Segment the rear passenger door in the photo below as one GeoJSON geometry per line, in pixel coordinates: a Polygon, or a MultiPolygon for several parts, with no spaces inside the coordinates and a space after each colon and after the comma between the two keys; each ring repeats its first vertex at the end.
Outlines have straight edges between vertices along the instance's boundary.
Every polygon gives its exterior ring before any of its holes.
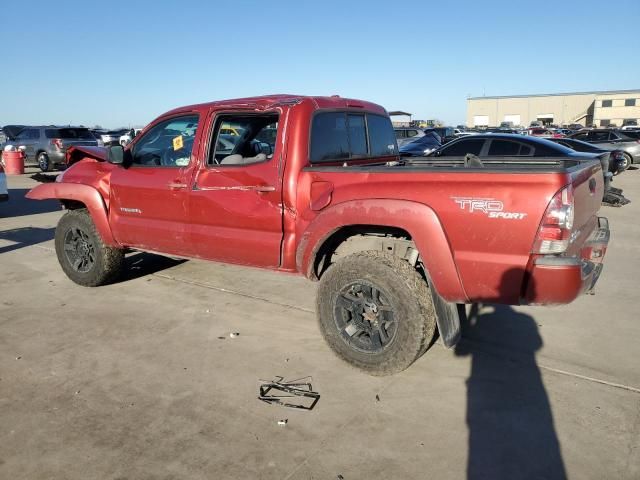
{"type": "Polygon", "coordinates": [[[264,267],[276,267],[280,265],[281,242],[283,238],[282,179],[285,151],[282,126],[286,124],[286,110],[268,112],[220,113],[208,121],[211,126],[205,163],[198,172],[189,195],[190,242],[193,246],[195,256],[211,260],[264,267]]]}

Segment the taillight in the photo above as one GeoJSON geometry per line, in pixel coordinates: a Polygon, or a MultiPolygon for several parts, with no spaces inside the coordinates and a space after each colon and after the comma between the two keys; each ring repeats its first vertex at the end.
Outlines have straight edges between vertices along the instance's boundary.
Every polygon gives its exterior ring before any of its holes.
{"type": "Polygon", "coordinates": [[[54,138],[53,140],[52,138],[50,143],[54,146],[59,149],[61,149],[63,148],[62,139],[58,138],[54,138]]]}
{"type": "Polygon", "coordinates": [[[533,253],[544,254],[554,254],[563,253],[568,248],[574,219],[574,204],[573,189],[570,184],[558,192],[550,202],[546,210],[539,228],[536,240],[533,247],[533,253]]]}

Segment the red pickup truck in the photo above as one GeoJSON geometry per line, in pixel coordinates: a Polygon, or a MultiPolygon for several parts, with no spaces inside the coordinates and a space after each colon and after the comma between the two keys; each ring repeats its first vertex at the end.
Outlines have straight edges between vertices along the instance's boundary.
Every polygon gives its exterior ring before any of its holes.
{"type": "Polygon", "coordinates": [[[33,199],[58,198],[67,211],[57,226],[55,242],[58,259],[65,273],[76,283],[95,287],[115,280],[123,267],[124,253],[131,250],[155,252],[170,256],[205,259],[297,273],[318,281],[317,310],[320,329],[331,348],[343,359],[370,374],[385,375],[405,369],[431,345],[437,329],[445,345],[452,346],[461,335],[457,304],[483,301],[510,304],[563,304],[592,289],[598,279],[609,238],[608,221],[597,216],[604,188],[600,162],[562,158],[404,159],[399,156],[392,125],[385,109],[373,103],[337,97],[276,95],[199,104],[175,109],[154,120],[126,147],[78,147],[67,154],[68,169],[53,183],[39,185],[26,195],[33,199]]]}

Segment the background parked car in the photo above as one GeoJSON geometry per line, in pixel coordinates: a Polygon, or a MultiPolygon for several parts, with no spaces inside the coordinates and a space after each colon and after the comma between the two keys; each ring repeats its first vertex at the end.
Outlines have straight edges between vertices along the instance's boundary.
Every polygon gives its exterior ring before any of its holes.
{"type": "Polygon", "coordinates": [[[640,163],[640,140],[628,136],[626,132],[608,129],[595,129],[587,131],[582,131],[569,136],[572,138],[590,143],[609,151],[616,150],[623,150],[625,159],[625,169],[635,163],[640,163]]]}
{"type": "Polygon", "coordinates": [[[590,160],[597,159],[601,162],[606,192],[610,187],[612,174],[609,170],[610,151],[606,150],[592,153],[580,152],[554,142],[548,139],[530,136],[516,136],[508,134],[483,134],[470,137],[460,138],[440,147],[427,156],[434,157],[448,157],[452,156],[459,157],[472,154],[480,158],[488,156],[529,157],[569,157],[579,160],[590,160]]]}
{"type": "Polygon", "coordinates": [[[556,131],[544,128],[531,128],[528,130],[528,134],[534,136],[546,138],[559,138],[565,136],[561,133],[557,133],[556,131]]]}
{"type": "Polygon", "coordinates": [[[424,131],[422,129],[415,127],[417,128],[394,128],[397,143],[399,147],[416,139],[425,135],[424,131]]]}
{"type": "Polygon", "coordinates": [[[456,138],[453,127],[431,127],[424,130],[425,133],[433,132],[437,134],[440,138],[442,144],[446,143],[456,138]]]}
{"type": "Polygon", "coordinates": [[[121,136],[119,140],[120,145],[125,146],[129,144],[130,142],[143,130],[139,128],[137,129],[131,129],[121,136]]]}
{"type": "MultiPolygon", "coordinates": [[[[609,151],[597,146],[583,141],[571,138],[551,138],[549,140],[572,149],[579,152],[594,153],[598,153],[598,154],[609,151]]],[[[615,150],[610,152],[609,163],[609,171],[615,175],[625,170],[625,163],[624,152],[620,150],[615,150]]]]}
{"type": "Polygon", "coordinates": [[[425,156],[440,147],[441,143],[434,133],[428,133],[423,136],[415,138],[414,140],[401,146],[399,150],[400,155],[407,156],[425,156]]]}
{"type": "Polygon", "coordinates": [[[88,128],[81,127],[27,126],[18,133],[12,141],[7,142],[7,145],[12,145],[17,148],[24,147],[26,162],[35,162],[43,172],[51,171],[57,166],[64,164],[67,149],[72,146],[98,146],[97,141],[88,128]]]}
{"type": "Polygon", "coordinates": [[[117,130],[113,130],[107,131],[101,134],[101,139],[104,146],[116,145],[120,145],[120,137],[129,131],[126,129],[119,129],[117,130]]]}

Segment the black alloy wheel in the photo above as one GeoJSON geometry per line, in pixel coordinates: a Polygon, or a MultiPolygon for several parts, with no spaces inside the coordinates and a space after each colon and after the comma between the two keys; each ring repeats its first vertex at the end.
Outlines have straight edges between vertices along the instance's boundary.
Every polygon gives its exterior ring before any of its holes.
{"type": "Polygon", "coordinates": [[[87,273],[93,268],[96,262],[96,251],[95,246],[92,242],[88,234],[79,228],[75,227],[68,230],[65,235],[64,240],[64,252],[69,263],[74,270],[81,273],[87,273]]]}
{"type": "Polygon", "coordinates": [[[347,285],[336,298],[334,309],[334,321],[343,341],[353,348],[364,353],[379,353],[389,347],[395,338],[397,327],[396,314],[387,294],[382,292],[379,288],[367,282],[359,281],[347,285]]]}

